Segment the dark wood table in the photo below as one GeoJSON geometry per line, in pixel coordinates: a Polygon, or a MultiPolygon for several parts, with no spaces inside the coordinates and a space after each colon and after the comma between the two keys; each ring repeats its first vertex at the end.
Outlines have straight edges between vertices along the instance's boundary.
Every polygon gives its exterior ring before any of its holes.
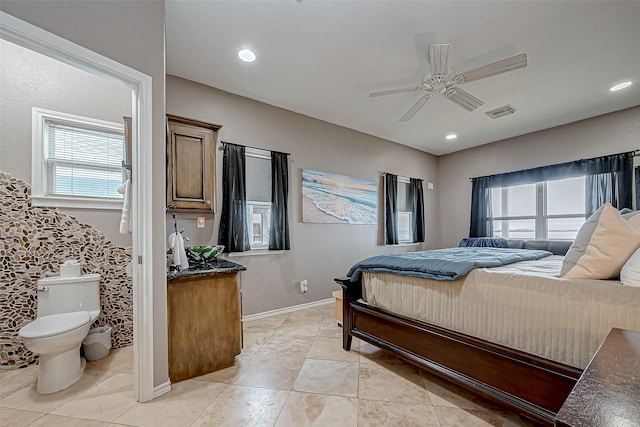
{"type": "Polygon", "coordinates": [[[558,413],[556,417],[556,426],[606,426],[617,427],[640,426],[640,332],[631,331],[613,328],[587,367],[558,413]]]}

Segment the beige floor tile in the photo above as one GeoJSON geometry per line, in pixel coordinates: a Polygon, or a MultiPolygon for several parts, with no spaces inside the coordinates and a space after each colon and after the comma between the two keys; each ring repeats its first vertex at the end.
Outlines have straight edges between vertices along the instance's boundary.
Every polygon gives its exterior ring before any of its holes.
{"type": "Polygon", "coordinates": [[[460,387],[427,373],[423,373],[423,377],[433,406],[455,407],[465,409],[477,409],[481,410],[490,409],[496,409],[495,405],[492,405],[484,399],[460,387]]]}
{"type": "Polygon", "coordinates": [[[37,381],[38,366],[36,365],[21,369],[1,370],[0,373],[0,399],[10,395],[23,388],[31,385],[35,385],[37,381]]]}
{"type": "Polygon", "coordinates": [[[324,427],[329,426],[352,427],[356,427],[357,423],[358,407],[358,399],[316,394],[291,392],[279,416],[275,427],[287,427],[310,426],[324,427]]]}
{"type": "MultiPolygon", "coordinates": [[[[389,351],[385,349],[382,349],[366,342],[359,341],[361,342],[357,351],[360,355],[360,363],[367,364],[389,365],[390,364],[406,364],[406,362],[399,358],[389,351]]],[[[353,343],[352,348],[353,350],[353,343]]]]}
{"type": "Polygon", "coordinates": [[[286,314],[248,321],[243,321],[243,330],[246,332],[269,332],[271,333],[277,329],[288,318],[289,314],[286,314]]]}
{"type": "Polygon", "coordinates": [[[104,370],[114,372],[124,372],[133,373],[133,345],[119,349],[112,349],[107,357],[96,361],[87,362],[86,369],[97,370],[104,370]]]}
{"type": "Polygon", "coordinates": [[[294,311],[289,314],[288,320],[323,320],[328,317],[334,317],[334,306],[331,304],[326,304],[324,305],[301,310],[294,311]]]}
{"type": "Polygon", "coordinates": [[[288,319],[275,331],[275,335],[288,335],[311,336],[316,336],[322,322],[321,320],[292,320],[288,319]]]}
{"type": "Polygon", "coordinates": [[[243,364],[246,363],[237,361],[235,365],[227,368],[216,371],[197,377],[192,379],[198,381],[217,382],[215,383],[233,384],[239,378],[243,364]]]}
{"type": "Polygon", "coordinates": [[[273,426],[281,410],[288,395],[288,391],[230,385],[218,396],[192,425],[194,427],[210,426],[215,427],[239,427],[243,426],[260,427],[269,427],[273,426]]]}
{"type": "Polygon", "coordinates": [[[104,371],[90,370],[86,370],[82,378],[76,383],[65,389],[55,393],[44,395],[37,393],[35,384],[22,388],[1,400],[0,405],[10,408],[38,412],[47,413],[51,412],[71,399],[81,392],[89,389],[114,374],[104,371]]]}
{"type": "Polygon", "coordinates": [[[296,380],[304,359],[298,358],[286,358],[275,356],[256,354],[246,365],[241,367],[233,383],[240,385],[265,388],[288,391],[292,389],[293,385],[296,380]]]}
{"type": "Polygon", "coordinates": [[[352,363],[326,360],[306,359],[294,386],[294,391],[325,394],[349,397],[357,397],[358,393],[358,363],[352,363]]]}
{"type": "Polygon", "coordinates": [[[0,426],[13,427],[24,427],[32,423],[39,418],[45,416],[41,413],[17,410],[6,408],[0,408],[0,426]]]}
{"type": "Polygon", "coordinates": [[[332,325],[330,326],[321,326],[319,330],[318,331],[317,336],[332,338],[338,338],[342,339],[342,328],[341,328],[336,325],[332,325]]]}
{"type": "Polygon", "coordinates": [[[417,368],[407,364],[402,365],[398,364],[393,364],[385,367],[372,364],[360,364],[358,397],[361,399],[387,401],[390,402],[414,404],[431,404],[421,373],[417,368]]]}
{"type": "Polygon", "coordinates": [[[519,418],[513,414],[494,411],[466,409],[447,407],[435,407],[436,411],[441,427],[486,427],[490,426],[499,427],[520,427],[523,425],[519,418]]]}
{"type": "Polygon", "coordinates": [[[336,338],[316,337],[311,348],[307,354],[307,358],[312,359],[316,359],[331,360],[349,362],[359,362],[359,353],[352,351],[345,351],[342,347],[342,338],[336,338]]]}
{"type": "Polygon", "coordinates": [[[146,403],[138,403],[115,420],[116,423],[147,427],[186,427],[191,425],[196,419],[222,391],[227,385],[216,383],[211,383],[203,381],[186,380],[172,385],[172,391],[158,398],[146,403]]]}
{"type": "Polygon", "coordinates": [[[264,355],[296,358],[303,359],[305,358],[314,341],[314,336],[281,335],[275,334],[265,341],[265,342],[257,352],[257,354],[264,355]]]}
{"type": "Polygon", "coordinates": [[[75,397],[52,412],[55,415],[67,416],[112,422],[136,404],[133,389],[133,378],[131,374],[117,373],[89,390],[80,393],[75,397]]]}
{"type": "Polygon", "coordinates": [[[53,415],[45,415],[28,426],[31,427],[106,427],[110,424],[106,422],[77,418],[66,417],[53,415]]]}
{"type": "Polygon", "coordinates": [[[358,427],[439,427],[439,422],[435,410],[432,406],[424,404],[420,405],[375,401],[359,399],[358,422],[358,427]]]}

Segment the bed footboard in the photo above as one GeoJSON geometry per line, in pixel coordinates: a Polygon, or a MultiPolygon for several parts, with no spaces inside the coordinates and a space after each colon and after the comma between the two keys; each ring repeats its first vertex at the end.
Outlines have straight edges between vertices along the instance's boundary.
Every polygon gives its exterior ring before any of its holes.
{"type": "Polygon", "coordinates": [[[414,320],[372,307],[357,301],[363,296],[360,282],[350,282],[348,278],[336,279],[343,289],[343,348],[349,351],[353,336],[391,351],[402,358],[432,373],[494,401],[542,425],[553,425],[555,416],[581,374],[581,370],[463,334],[414,320]]]}

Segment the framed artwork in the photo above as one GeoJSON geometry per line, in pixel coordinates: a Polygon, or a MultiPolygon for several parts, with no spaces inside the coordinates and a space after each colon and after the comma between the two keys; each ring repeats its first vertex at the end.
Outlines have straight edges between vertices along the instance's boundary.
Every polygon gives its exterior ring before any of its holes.
{"type": "Polygon", "coordinates": [[[302,214],[303,222],[322,223],[369,224],[377,224],[377,190],[378,182],[374,180],[364,179],[309,169],[302,169],[302,214]]]}

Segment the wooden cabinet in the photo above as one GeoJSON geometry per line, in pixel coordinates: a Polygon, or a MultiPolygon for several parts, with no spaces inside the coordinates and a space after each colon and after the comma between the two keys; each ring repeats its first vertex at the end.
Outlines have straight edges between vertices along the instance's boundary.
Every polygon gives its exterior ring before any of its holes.
{"type": "Polygon", "coordinates": [[[235,363],[235,356],[241,353],[242,330],[239,279],[239,273],[235,272],[207,276],[178,278],[169,280],[167,292],[168,304],[167,310],[169,363],[169,376],[172,383],[201,375],[231,366],[235,363]]]}
{"type": "Polygon", "coordinates": [[[217,131],[221,126],[175,116],[167,115],[168,124],[167,137],[167,206],[174,211],[197,212],[214,212],[215,200],[215,185],[216,147],[217,131]]]}

